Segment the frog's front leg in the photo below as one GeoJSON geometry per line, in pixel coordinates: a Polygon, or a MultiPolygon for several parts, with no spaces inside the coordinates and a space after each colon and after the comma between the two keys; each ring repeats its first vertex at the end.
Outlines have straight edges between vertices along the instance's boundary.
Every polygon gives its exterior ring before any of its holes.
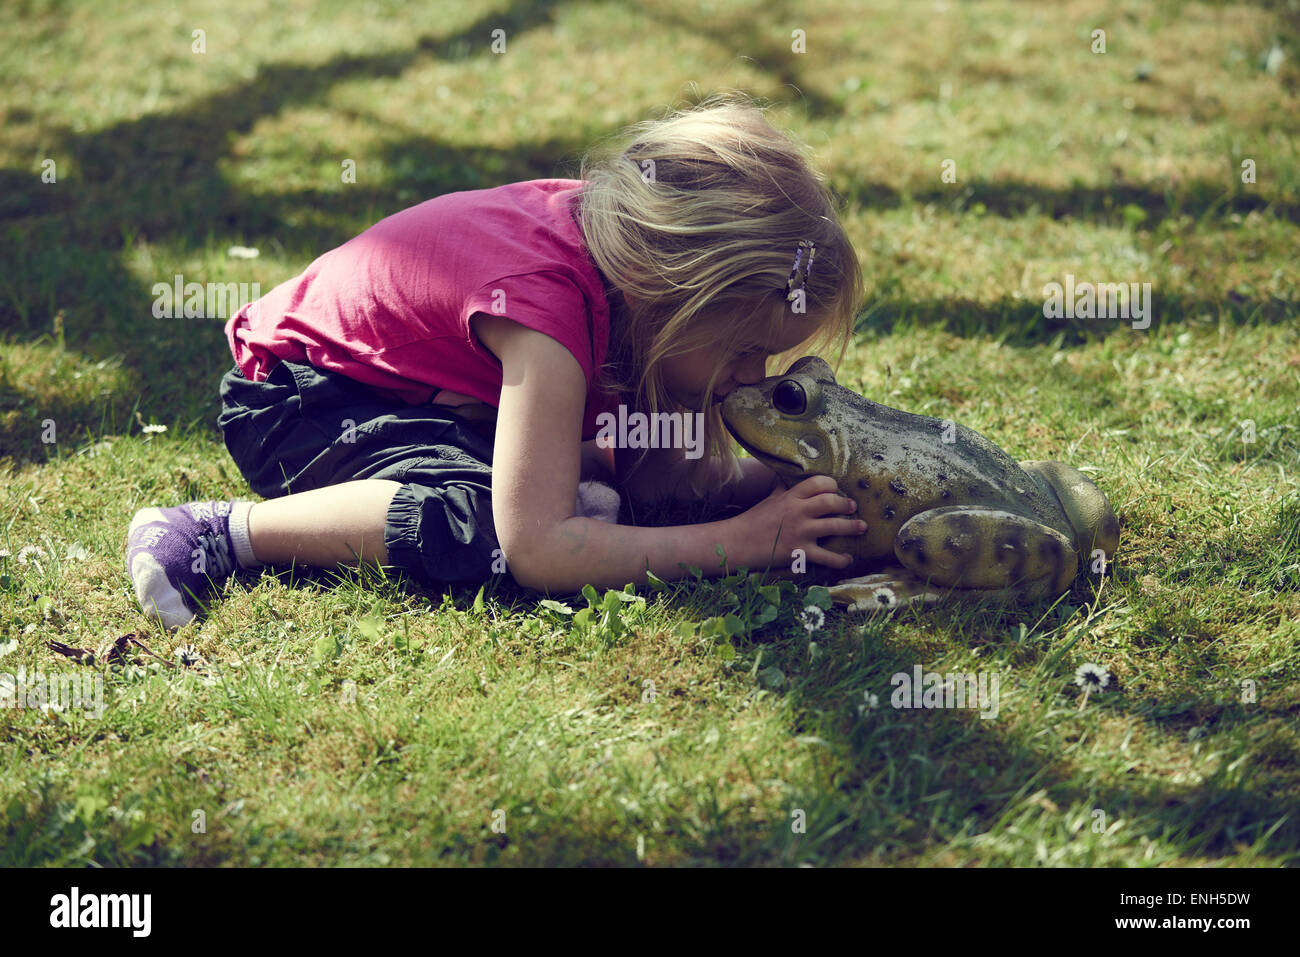
{"type": "Polygon", "coordinates": [[[1025,585],[996,589],[974,588],[943,588],[921,579],[912,572],[900,566],[892,566],[885,570],[874,574],[840,581],[828,588],[834,603],[848,606],[847,611],[873,613],[879,611],[890,612],[901,607],[917,607],[936,604],[944,601],[968,599],[988,603],[1015,603],[1043,597],[1047,590],[1042,580],[1025,585]]]}
{"type": "Polygon", "coordinates": [[[843,580],[827,588],[834,603],[849,606],[848,610],[852,612],[861,611],[865,612],[888,611],[904,606],[919,606],[933,604],[945,597],[945,589],[930,586],[906,569],[898,566],[892,566],[880,572],[865,576],[843,580]]]}
{"type": "Polygon", "coordinates": [[[936,508],[917,514],[902,525],[895,539],[895,554],[899,561],[919,578],[941,587],[994,590],[1013,588],[1021,591],[1026,599],[1059,594],[1068,588],[1078,570],[1078,559],[1071,541],[1061,532],[1030,517],[995,507],[967,505],[936,508]]]}

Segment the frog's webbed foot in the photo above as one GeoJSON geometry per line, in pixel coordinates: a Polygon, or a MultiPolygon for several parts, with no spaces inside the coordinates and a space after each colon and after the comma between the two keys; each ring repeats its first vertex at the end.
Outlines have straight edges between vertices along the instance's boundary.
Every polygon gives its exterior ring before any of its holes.
{"type": "Polygon", "coordinates": [[[870,613],[878,611],[889,613],[897,608],[905,606],[923,606],[937,603],[945,597],[946,590],[929,584],[901,566],[893,566],[881,572],[841,581],[827,588],[836,604],[847,605],[849,611],[864,611],[870,613]]]}

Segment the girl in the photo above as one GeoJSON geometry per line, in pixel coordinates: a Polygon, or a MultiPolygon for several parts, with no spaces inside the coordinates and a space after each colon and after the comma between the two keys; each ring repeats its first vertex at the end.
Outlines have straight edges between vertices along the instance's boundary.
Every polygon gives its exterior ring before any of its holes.
{"type": "Polygon", "coordinates": [[[141,607],[170,628],[192,621],[207,590],[224,582],[234,569],[295,562],[327,568],[364,561],[394,567],[425,583],[469,583],[507,572],[519,585],[552,593],[646,581],[646,568],[664,580],[682,577],[682,565],[717,570],[719,544],[731,566],[783,565],[797,547],[813,562],[844,568],[851,558],[819,547],[818,538],[865,531],[831,478],[814,476],[786,490],[760,460],[735,458],[717,406],[730,389],[765,378],[767,359],[820,339],[845,349],[862,294],[859,264],[823,184],[797,147],[745,97],[724,95],[632,128],[631,146],[588,153],[577,180],[539,180],[441,196],[386,218],[237,313],[225,327],[236,365],[222,380],[220,424],[228,451],[263,502],[213,501],[137,511],[128,531],[126,561],[141,607]],[[705,450],[625,448],[595,441],[599,423],[624,404],[626,412],[702,414],[705,450]],[[675,528],[617,525],[619,496],[596,478],[615,482],[633,503],[698,501],[739,515],[675,528]]]}

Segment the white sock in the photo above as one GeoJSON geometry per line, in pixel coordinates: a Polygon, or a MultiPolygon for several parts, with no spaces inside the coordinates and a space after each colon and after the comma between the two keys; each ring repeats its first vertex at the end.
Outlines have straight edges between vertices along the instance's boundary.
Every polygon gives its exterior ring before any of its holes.
{"type": "Polygon", "coordinates": [[[249,535],[248,517],[253,503],[249,501],[235,501],[232,505],[229,521],[229,532],[238,565],[244,568],[254,569],[263,567],[264,563],[257,560],[253,552],[249,535]]]}

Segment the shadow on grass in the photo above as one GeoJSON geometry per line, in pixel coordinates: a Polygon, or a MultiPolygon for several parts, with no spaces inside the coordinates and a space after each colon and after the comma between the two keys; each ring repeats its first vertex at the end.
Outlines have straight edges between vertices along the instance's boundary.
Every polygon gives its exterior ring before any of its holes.
{"type": "Polygon", "coordinates": [[[914,205],[933,205],[960,213],[980,203],[988,213],[1009,219],[1034,214],[1061,220],[1080,220],[1119,227],[1125,226],[1133,208],[1141,211],[1143,226],[1149,228],[1173,216],[1220,217],[1266,210],[1293,223],[1300,223],[1300,203],[1272,200],[1234,185],[1226,175],[1224,183],[1191,179],[1175,189],[1163,190],[1152,186],[1122,182],[1101,186],[1075,184],[1063,188],[1005,178],[992,182],[981,180],[907,193],[880,182],[856,181],[850,184],[844,198],[866,208],[887,210],[914,205]]]}
{"type": "MultiPolygon", "coordinates": [[[[556,4],[525,1],[486,15],[451,37],[420,36],[408,50],[366,55],[342,54],[321,65],[275,64],[261,68],[256,77],[170,112],[154,114],[86,134],[54,129],[43,152],[76,173],[57,184],[43,184],[34,170],[0,169],[0,258],[7,266],[0,278],[0,322],[15,339],[37,339],[61,309],[68,345],[90,359],[121,357],[138,382],[139,393],[60,407],[59,436],[70,436],[105,425],[111,431],[127,427],[127,412],[137,403],[145,418],[215,422],[219,406],[216,383],[232,362],[219,320],[153,318],[151,283],[140,283],[122,263],[122,250],[137,239],[198,247],[215,242],[277,241],[289,247],[323,251],[345,242],[371,223],[410,204],[398,201],[397,192],[414,184],[434,194],[556,174],[557,157],[576,154],[583,142],[550,140],[508,148],[452,149],[415,137],[389,148],[389,158],[400,156],[420,170],[408,180],[381,186],[252,196],[230,186],[217,166],[230,152],[232,134],[248,131],[258,120],[291,106],[320,101],[334,85],[361,77],[395,77],[424,60],[467,58],[473,50],[485,50],[491,29],[504,28],[513,36],[551,24],[556,4]]],[[[7,389],[0,397],[0,414],[17,412],[0,433],[0,455],[22,462],[47,460],[51,448],[39,442],[44,406],[7,389]]],[[[171,281],[173,270],[160,270],[157,281],[171,281]]]]}
{"type": "MultiPolygon", "coordinates": [[[[1043,831],[1061,833],[1067,822],[1050,816],[1078,804],[1102,811],[1104,826],[1127,822],[1117,839],[1140,853],[1137,837],[1166,842],[1181,855],[1212,859],[1230,856],[1257,842],[1267,854],[1294,860],[1300,856],[1300,822],[1285,772],[1294,764],[1284,754],[1264,762],[1252,747],[1243,766],[1237,751],[1207,756],[1201,783],[1181,785],[1136,770],[1120,785],[1090,785],[1068,755],[1046,752],[1038,736],[1005,729],[1006,712],[989,722],[963,710],[893,711],[888,704],[887,674],[911,672],[918,659],[898,654],[887,642],[877,647],[860,681],[842,673],[831,689],[804,684],[788,692],[798,722],[803,715],[816,721],[816,734],[826,741],[827,764],[842,797],[861,811],[859,820],[845,814],[842,800],[832,836],[824,850],[828,863],[851,861],[865,849],[912,854],[919,846],[935,848],[968,834],[992,833],[990,850],[1009,838],[998,830],[1036,804],[1048,814],[1043,831]],[[844,685],[878,687],[880,705],[864,717],[827,727],[825,716],[845,713],[844,685]]],[[[1268,713],[1285,718],[1282,710],[1224,713],[1218,733],[1238,722],[1257,722],[1268,713]]],[[[1132,707],[1122,696],[1112,696],[1107,703],[1090,704],[1152,720],[1149,707],[1132,707]]],[[[1027,864],[1023,845],[1011,859],[991,862],[1027,864]]],[[[1061,850],[1060,840],[1047,842],[1053,851],[1061,850]]],[[[1091,816],[1081,825],[1085,832],[1094,824],[1091,816]]]]}
{"type": "MultiPolygon", "coordinates": [[[[1042,289],[1032,291],[1035,295],[1023,298],[1004,298],[991,303],[957,299],[910,300],[894,297],[889,288],[859,316],[855,330],[860,335],[890,336],[908,325],[939,327],[958,337],[970,339],[1000,338],[1007,346],[1030,347],[1044,345],[1062,334],[1064,346],[1090,345],[1118,330],[1130,331],[1135,336],[1151,336],[1163,324],[1212,319],[1242,325],[1294,322],[1300,315],[1300,303],[1280,298],[1257,301],[1235,299],[1211,300],[1165,295],[1153,286],[1148,317],[1130,319],[1045,318],[1042,289]],[[1149,329],[1133,327],[1149,321],[1149,329]]],[[[1131,282],[1130,277],[1116,276],[1115,282],[1131,282]]]]}
{"type": "MultiPolygon", "coordinates": [[[[448,37],[419,36],[409,49],[366,55],[342,54],[321,65],[276,64],[262,67],[256,77],[173,111],[151,115],[85,134],[55,129],[46,153],[76,173],[61,184],[42,184],[32,170],[0,169],[0,258],[10,266],[0,277],[0,319],[13,336],[33,337],[46,332],[51,318],[62,309],[67,340],[88,359],[122,358],[138,384],[138,392],[58,404],[60,437],[129,428],[128,411],[137,405],[146,419],[214,423],[218,407],[216,383],[231,363],[220,320],[153,319],[151,286],[133,277],[122,261],[122,250],[137,240],[196,247],[253,241],[319,251],[338,246],[378,219],[407,206],[397,195],[413,186],[426,196],[560,173],[558,167],[588,145],[577,138],[541,140],[508,148],[448,148],[416,136],[386,147],[385,162],[414,169],[401,182],[337,190],[310,189],[254,196],[229,185],[217,165],[231,153],[231,135],[248,131],[260,119],[294,105],[321,102],[334,85],[361,77],[395,77],[426,59],[466,59],[499,26],[516,35],[551,24],[555,4],[519,2],[448,37]]],[[[1173,209],[1209,211],[1219,199],[1208,184],[1192,184],[1172,197],[1144,187],[1053,190],[1019,182],[968,186],[956,198],[944,191],[906,197],[877,184],[850,184],[848,197],[882,208],[910,201],[983,202],[990,210],[1012,216],[1036,207],[1061,215],[1109,215],[1116,204],[1135,203],[1160,215],[1173,209]]],[[[1009,330],[1018,342],[1041,341],[1063,328],[1078,342],[1088,337],[1080,328],[1043,320],[1036,304],[1022,301],[980,306],[949,299],[919,303],[885,299],[865,315],[859,329],[886,329],[895,321],[944,322],[957,334],[975,336],[1009,330]]],[[[51,448],[38,440],[51,403],[0,388],[0,455],[22,462],[46,460],[51,448]]],[[[771,46],[758,65],[799,90],[798,60],[784,42],[766,41],[749,26],[750,40],[771,46]]],[[[1159,318],[1217,311],[1223,303],[1175,303],[1158,299],[1159,318]]],[[[1279,318],[1295,315],[1289,303],[1229,304],[1233,312],[1279,318]]],[[[799,93],[814,116],[837,112],[834,103],[805,90],[799,93]]],[[[710,20],[703,26],[722,41],[745,24],[710,20]]],[[[1233,198],[1222,210],[1257,208],[1258,196],[1233,198]]],[[[171,280],[171,270],[159,270],[158,280],[171,280]]],[[[701,28],[693,19],[679,27],[701,28]]]]}
{"type": "MultiPolygon", "coordinates": [[[[865,179],[848,183],[840,198],[869,209],[892,209],[915,204],[933,204],[960,212],[978,203],[995,216],[1014,218],[1030,214],[1120,225],[1126,222],[1126,206],[1139,208],[1150,226],[1176,215],[1202,217],[1231,215],[1266,209],[1281,218],[1300,224],[1300,202],[1271,200],[1242,188],[1234,170],[1226,166],[1224,181],[1191,180],[1174,189],[1124,182],[1094,186],[1077,183],[1063,189],[1004,177],[994,181],[982,180],[909,192],[865,179]]],[[[805,70],[805,65],[818,62],[793,51],[790,32],[772,31],[771,23],[800,23],[799,9],[783,1],[765,9],[759,19],[746,9],[731,15],[689,16],[678,10],[657,11],[659,20],[676,28],[706,38],[721,49],[732,51],[792,91],[791,97],[813,120],[845,116],[842,97],[819,92],[813,71],[805,70]]],[[[1291,28],[1300,23],[1300,14],[1284,0],[1256,0],[1284,17],[1289,13],[1291,28]]]]}
{"type": "Polygon", "coordinates": [[[797,10],[784,0],[764,6],[761,17],[755,17],[753,9],[742,9],[730,15],[716,9],[690,16],[679,10],[663,8],[654,11],[658,20],[691,36],[702,36],[718,47],[735,52],[735,57],[750,60],[753,65],[793,91],[791,99],[799,103],[812,118],[824,118],[841,115],[842,111],[838,99],[821,94],[805,77],[802,68],[809,58],[792,50],[791,31],[772,30],[772,23],[800,23],[802,15],[792,16],[797,10]]]}

